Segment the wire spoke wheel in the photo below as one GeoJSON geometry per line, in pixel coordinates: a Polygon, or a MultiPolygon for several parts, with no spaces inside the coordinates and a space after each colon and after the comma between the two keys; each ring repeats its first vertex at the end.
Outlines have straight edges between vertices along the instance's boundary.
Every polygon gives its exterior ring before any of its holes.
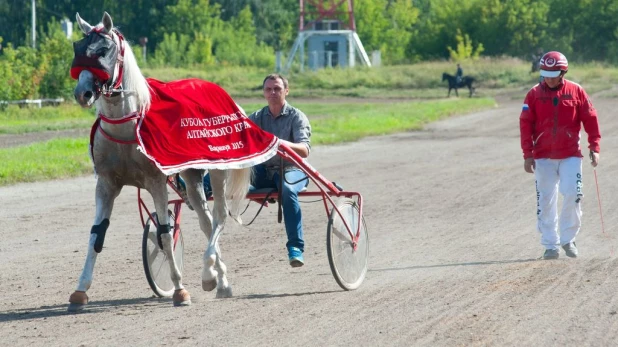
{"type": "MultiPolygon", "coordinates": [[[[171,273],[168,258],[159,247],[157,239],[157,225],[148,217],[144,230],[142,244],[142,257],[146,278],[151,288],[158,297],[170,297],[173,295],[175,288],[171,278],[171,273]]],[[[178,228],[178,239],[174,246],[174,256],[178,268],[181,273],[183,272],[183,256],[184,246],[182,234],[180,228],[178,228]]],[[[174,216],[172,212],[168,210],[170,224],[170,228],[174,233],[174,216]]],[[[154,218],[157,218],[155,213],[153,213],[154,218]]]]}
{"type": "Polygon", "coordinates": [[[348,198],[342,201],[337,208],[341,214],[341,217],[335,208],[332,208],[327,229],[327,252],[331,271],[337,282],[343,290],[353,290],[358,288],[363,282],[367,272],[368,256],[368,235],[364,219],[361,215],[359,221],[359,212],[357,204],[348,198]],[[356,250],[354,249],[352,239],[343,221],[342,216],[345,220],[345,222],[351,229],[352,233],[356,233],[360,222],[359,237],[356,250]]]}

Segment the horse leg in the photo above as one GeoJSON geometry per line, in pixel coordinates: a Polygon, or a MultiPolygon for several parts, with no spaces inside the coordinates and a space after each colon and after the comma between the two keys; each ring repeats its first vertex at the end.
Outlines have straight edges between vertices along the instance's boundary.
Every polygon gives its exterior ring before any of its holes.
{"type": "Polygon", "coordinates": [[[170,225],[168,211],[168,196],[165,176],[154,178],[154,181],[147,185],[148,190],[153,198],[158,220],[157,237],[159,246],[166,256],[168,260],[168,264],[170,269],[171,279],[174,285],[175,289],[173,296],[173,302],[174,306],[186,306],[191,304],[190,295],[182,284],[182,275],[179,271],[173,251],[173,234],[170,225]]]}
{"type": "MultiPolygon", "coordinates": [[[[207,245],[211,239],[212,233],[212,222],[213,218],[206,202],[206,198],[204,193],[203,178],[203,170],[190,169],[181,172],[181,176],[185,182],[188,198],[198,216],[200,227],[206,238],[207,245]]],[[[218,273],[213,266],[206,267],[206,256],[203,261],[205,265],[202,274],[202,288],[206,291],[212,291],[217,285],[217,279],[218,273]]],[[[218,184],[217,174],[215,172],[214,177],[211,173],[211,184],[218,184]]]]}
{"type": "Polygon", "coordinates": [[[96,210],[94,223],[91,229],[91,234],[89,240],[85,264],[76,289],[71,295],[70,294],[68,312],[77,312],[82,310],[88,302],[88,297],[86,292],[90,287],[92,283],[94,267],[96,262],[97,255],[102,251],[106,231],[109,225],[109,220],[113,208],[113,204],[115,199],[123,188],[110,183],[100,176],[97,182],[95,194],[96,210]]]}
{"type": "Polygon", "coordinates": [[[232,289],[226,277],[227,270],[226,266],[222,261],[220,249],[218,242],[220,236],[224,228],[228,212],[225,197],[225,185],[228,172],[220,170],[210,170],[210,176],[214,199],[212,229],[212,233],[206,250],[204,254],[204,270],[202,276],[202,285],[205,290],[212,290],[213,279],[216,278],[217,298],[225,298],[232,297],[232,289]]]}

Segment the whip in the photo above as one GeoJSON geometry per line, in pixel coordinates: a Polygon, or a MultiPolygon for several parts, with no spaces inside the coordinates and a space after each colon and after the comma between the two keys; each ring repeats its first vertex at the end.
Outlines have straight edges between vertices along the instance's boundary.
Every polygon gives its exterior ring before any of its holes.
{"type": "MultiPolygon", "coordinates": [[[[593,168],[594,175],[596,187],[597,197],[598,204],[600,213],[601,226],[602,234],[607,238],[609,238],[605,231],[604,225],[604,221],[602,212],[602,208],[601,204],[599,187],[597,174],[596,169],[597,168],[593,168]]],[[[614,247],[612,243],[611,255],[613,256],[614,252],[614,247]]]]}

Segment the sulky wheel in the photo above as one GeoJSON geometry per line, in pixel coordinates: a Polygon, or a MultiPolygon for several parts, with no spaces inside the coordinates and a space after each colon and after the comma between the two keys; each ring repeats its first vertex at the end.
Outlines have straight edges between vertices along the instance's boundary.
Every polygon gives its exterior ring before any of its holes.
{"type": "Polygon", "coordinates": [[[359,222],[358,206],[351,199],[346,199],[339,203],[337,208],[354,234],[360,222],[360,235],[356,249],[354,249],[351,237],[344,225],[341,217],[335,208],[332,209],[327,229],[327,250],[331,271],[337,282],[344,290],[353,290],[358,288],[362,283],[365,277],[367,271],[368,257],[368,235],[364,219],[361,215],[359,222]]]}
{"type": "MultiPolygon", "coordinates": [[[[158,297],[171,297],[174,293],[175,288],[171,279],[170,269],[167,257],[158,245],[157,238],[157,226],[149,217],[144,228],[142,247],[142,257],[146,278],[151,288],[158,297]]],[[[174,256],[179,270],[182,274],[183,268],[183,256],[184,246],[182,234],[178,227],[178,238],[174,248],[174,256]]],[[[170,229],[174,232],[174,216],[172,212],[168,210],[170,225],[170,229]]],[[[152,214],[156,219],[156,213],[152,214]]]]}

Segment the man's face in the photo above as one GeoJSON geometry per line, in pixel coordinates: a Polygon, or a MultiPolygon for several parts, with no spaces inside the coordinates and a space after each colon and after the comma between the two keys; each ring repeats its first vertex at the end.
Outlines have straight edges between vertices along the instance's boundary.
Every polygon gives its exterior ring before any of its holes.
{"type": "Polygon", "coordinates": [[[285,99],[288,94],[289,90],[285,88],[282,80],[278,78],[276,79],[268,79],[264,84],[263,91],[265,99],[268,101],[269,105],[282,105],[285,103],[285,99]]]}
{"type": "Polygon", "coordinates": [[[562,77],[562,75],[561,75],[557,77],[544,77],[544,80],[549,87],[551,88],[555,88],[560,85],[562,77]]]}

